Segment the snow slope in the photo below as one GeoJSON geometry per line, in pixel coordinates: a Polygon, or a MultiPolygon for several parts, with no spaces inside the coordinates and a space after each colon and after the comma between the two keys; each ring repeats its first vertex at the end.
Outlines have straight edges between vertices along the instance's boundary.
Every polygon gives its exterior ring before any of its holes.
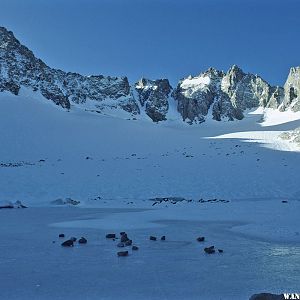
{"type": "Polygon", "coordinates": [[[59,197],[73,197],[83,201],[100,196],[105,199],[147,199],[151,197],[176,195],[196,199],[203,197],[236,198],[287,197],[292,198],[299,197],[300,191],[298,180],[299,152],[291,152],[289,143],[277,138],[282,131],[295,128],[300,125],[299,119],[281,124],[263,127],[264,123],[259,123],[262,115],[250,114],[240,122],[207,122],[198,126],[191,126],[170,121],[164,124],[153,124],[144,120],[135,121],[103,116],[74,109],[68,112],[48,103],[30,97],[1,94],[0,133],[2,146],[0,150],[1,163],[20,162],[24,161],[27,165],[13,168],[7,167],[0,167],[1,192],[0,197],[8,201],[21,200],[31,204],[46,204],[59,197]]]}

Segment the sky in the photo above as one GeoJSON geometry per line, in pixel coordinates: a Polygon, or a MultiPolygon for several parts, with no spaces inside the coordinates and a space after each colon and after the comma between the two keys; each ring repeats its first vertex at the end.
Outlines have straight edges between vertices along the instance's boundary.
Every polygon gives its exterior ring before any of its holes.
{"type": "Polygon", "coordinates": [[[0,0],[0,25],[14,32],[15,36],[49,66],[86,75],[97,74],[116,76],[127,76],[132,83],[143,77],[152,79],[168,78],[174,86],[178,80],[189,75],[196,75],[210,67],[226,71],[234,64],[238,65],[246,72],[258,74],[273,85],[284,85],[290,67],[300,65],[300,0],[294,0],[134,0],[0,0]]]}

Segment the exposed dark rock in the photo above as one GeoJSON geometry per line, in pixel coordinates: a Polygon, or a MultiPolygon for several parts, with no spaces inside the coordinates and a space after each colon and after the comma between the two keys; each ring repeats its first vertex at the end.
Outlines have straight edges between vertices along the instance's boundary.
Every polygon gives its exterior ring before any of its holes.
{"type": "Polygon", "coordinates": [[[127,256],[128,256],[128,251],[121,251],[116,254],[120,257],[127,256]]]}
{"type": "Polygon", "coordinates": [[[166,239],[166,236],[162,236],[161,239],[163,241],[167,240],[166,239]]]}
{"type": "Polygon", "coordinates": [[[205,241],[205,237],[198,237],[197,240],[199,242],[204,242],[205,241]]]}
{"type": "Polygon", "coordinates": [[[150,236],[149,239],[153,241],[156,241],[158,239],[156,237],[152,236],[150,236]]]}
{"type": "Polygon", "coordinates": [[[61,246],[66,247],[73,247],[74,245],[74,241],[70,239],[71,240],[67,240],[62,243],[61,246]]]}
{"type": "Polygon", "coordinates": [[[216,252],[215,251],[214,246],[212,246],[204,248],[204,252],[208,254],[212,254],[216,252]]]}
{"type": "Polygon", "coordinates": [[[109,239],[117,238],[115,237],[117,236],[113,233],[109,233],[111,234],[106,234],[106,238],[109,239]]]}
{"type": "Polygon", "coordinates": [[[221,253],[225,252],[221,249],[218,249],[219,254],[220,253],[221,253]]]}
{"type": "Polygon", "coordinates": [[[124,243],[128,241],[129,239],[126,233],[122,235],[121,236],[121,242],[125,242],[124,243]]]}
{"type": "Polygon", "coordinates": [[[79,244],[86,244],[87,243],[87,239],[83,237],[81,237],[78,241],[79,244]]]}
{"type": "Polygon", "coordinates": [[[132,244],[132,240],[128,240],[125,242],[125,246],[131,246],[132,244]]]}
{"type": "Polygon", "coordinates": [[[132,245],[132,250],[136,251],[137,249],[138,251],[139,247],[134,245],[133,247],[132,245]]]}
{"type": "Polygon", "coordinates": [[[70,240],[73,240],[71,241],[76,242],[77,238],[75,237],[71,237],[70,240]]]}
{"type": "Polygon", "coordinates": [[[60,235],[59,233],[59,238],[64,238],[65,236],[65,234],[61,233],[60,235]]]}
{"type": "Polygon", "coordinates": [[[122,242],[121,242],[117,244],[117,247],[125,247],[125,244],[122,242]]]}

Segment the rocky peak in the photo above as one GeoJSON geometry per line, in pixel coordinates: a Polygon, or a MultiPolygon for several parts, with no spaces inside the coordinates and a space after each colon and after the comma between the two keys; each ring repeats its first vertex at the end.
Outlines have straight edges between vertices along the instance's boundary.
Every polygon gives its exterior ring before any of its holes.
{"type": "Polygon", "coordinates": [[[166,120],[166,115],[168,111],[169,107],[168,98],[172,88],[169,83],[168,79],[148,80],[150,79],[141,78],[135,85],[135,89],[138,95],[138,99],[142,107],[145,107],[145,111],[148,116],[155,122],[166,120]]]}
{"type": "Polygon", "coordinates": [[[82,104],[88,101],[92,101],[90,107],[94,105],[95,110],[101,111],[107,108],[122,109],[131,114],[138,114],[139,110],[138,106],[130,92],[130,86],[127,77],[113,77],[100,75],[94,76],[85,76],[75,73],[66,72],[50,68],[39,59],[37,59],[31,51],[20,43],[14,36],[12,32],[7,31],[3,26],[0,30],[0,91],[9,91],[17,95],[21,87],[25,87],[41,93],[44,97],[65,108],[70,109],[71,104],[82,104]]]}
{"type": "Polygon", "coordinates": [[[177,86],[173,93],[173,97],[177,102],[177,109],[182,116],[183,120],[189,123],[194,123],[192,122],[200,123],[205,121],[205,117],[208,113],[208,111],[215,98],[217,93],[220,88],[220,84],[223,77],[224,73],[213,68],[209,68],[208,70],[202,73],[195,77],[190,76],[180,81],[177,86]]]}
{"type": "Polygon", "coordinates": [[[281,111],[287,110],[289,108],[296,112],[296,111],[300,111],[300,67],[292,67],[290,70],[288,77],[284,86],[284,100],[280,108],[281,111]]]}
{"type": "Polygon", "coordinates": [[[85,76],[76,73],[66,72],[48,67],[43,61],[35,57],[33,53],[16,39],[13,33],[0,26],[0,92],[5,91],[18,95],[20,89],[24,87],[39,92],[47,99],[64,108],[70,109],[72,105],[79,106],[86,109],[105,113],[120,109],[131,115],[140,114],[142,109],[155,122],[166,120],[169,108],[169,100],[173,97],[177,104],[177,109],[183,120],[189,123],[201,123],[211,114],[212,118],[219,121],[223,119],[227,120],[242,119],[244,110],[255,108],[259,106],[283,110],[290,108],[294,111],[300,111],[300,67],[292,68],[291,69],[284,88],[271,86],[258,75],[244,73],[242,69],[235,64],[225,73],[212,67],[196,76],[189,76],[180,80],[177,86],[173,91],[168,79],[162,79],[152,80],[143,78],[130,87],[127,77],[115,77],[99,75],[85,76]]]}

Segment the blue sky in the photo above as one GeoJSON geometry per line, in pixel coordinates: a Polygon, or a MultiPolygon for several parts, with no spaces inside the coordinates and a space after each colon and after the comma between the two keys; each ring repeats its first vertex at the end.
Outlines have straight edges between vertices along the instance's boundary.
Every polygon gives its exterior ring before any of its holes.
{"type": "Polygon", "coordinates": [[[272,84],[283,84],[291,66],[300,65],[300,0],[294,0],[182,0],[70,0],[0,0],[0,24],[13,31],[18,39],[32,50],[40,58],[52,67],[84,74],[127,75],[131,81],[137,81],[140,77],[157,78],[167,77],[174,84],[181,78],[190,74],[196,75],[211,66],[225,71],[233,64],[237,64],[247,72],[257,73],[272,84]]]}

